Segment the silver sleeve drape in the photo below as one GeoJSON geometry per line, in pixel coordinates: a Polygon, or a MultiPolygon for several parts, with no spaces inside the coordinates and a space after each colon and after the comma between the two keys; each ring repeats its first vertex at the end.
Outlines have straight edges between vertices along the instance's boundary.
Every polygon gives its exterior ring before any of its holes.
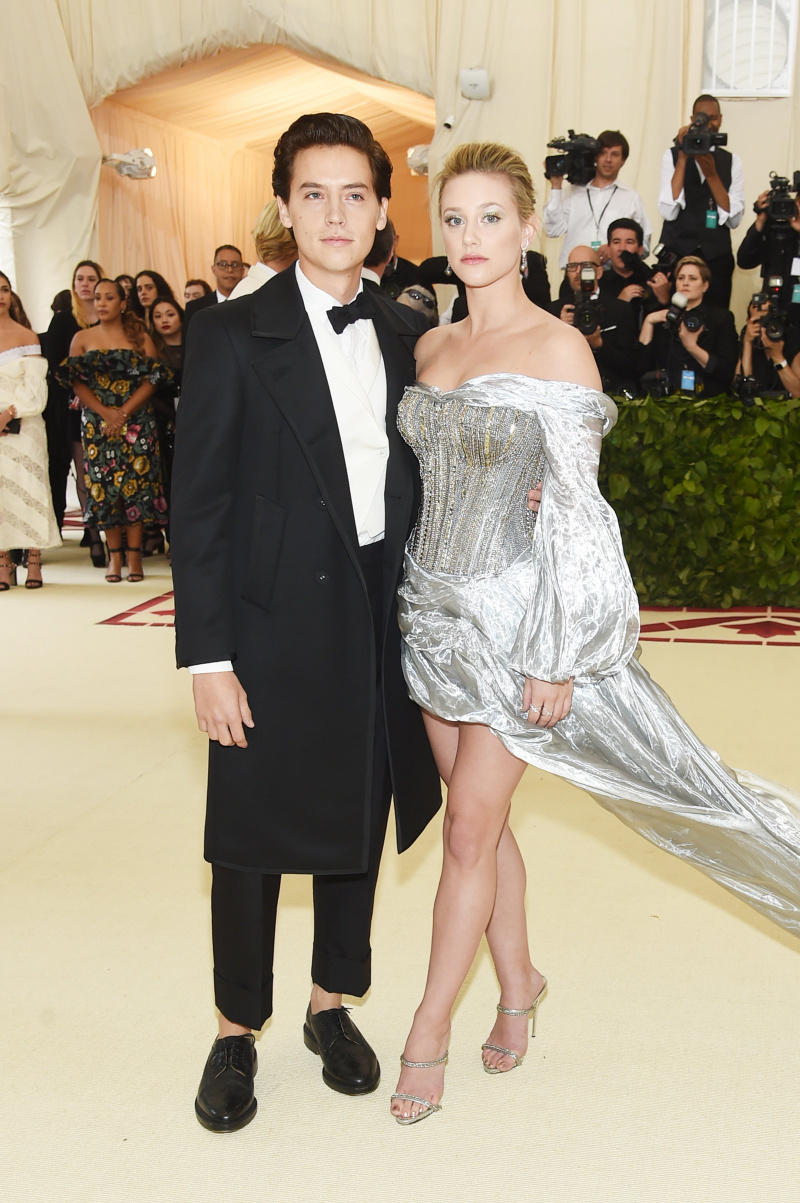
{"type": "Polygon", "coordinates": [[[537,412],[547,463],[532,552],[530,599],[512,651],[511,665],[527,677],[554,682],[597,679],[618,672],[635,651],[639,630],[638,603],[623,553],[616,516],[598,490],[597,479],[603,420],[597,416],[561,412],[541,405],[537,412]]]}

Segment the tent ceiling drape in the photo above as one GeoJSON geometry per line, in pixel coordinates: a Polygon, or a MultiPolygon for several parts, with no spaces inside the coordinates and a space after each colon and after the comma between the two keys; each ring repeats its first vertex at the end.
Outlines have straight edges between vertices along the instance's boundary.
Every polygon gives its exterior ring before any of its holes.
{"type": "MultiPolygon", "coordinates": [[[[0,100],[6,105],[0,143],[0,262],[13,272],[37,323],[45,319],[51,298],[77,259],[96,247],[96,210],[101,149],[87,109],[137,86],[142,107],[163,87],[158,73],[179,70],[190,78],[214,71],[214,56],[223,51],[241,54],[242,71],[253,68],[253,96],[259,93],[258,71],[289,69],[286,88],[305,55],[323,61],[324,84],[360,106],[380,105],[387,122],[407,120],[429,130],[430,104],[418,97],[434,98],[438,116],[430,155],[434,169],[451,145],[475,138],[494,138],[518,147],[544,193],[540,166],[548,138],[570,127],[596,133],[604,127],[624,129],[633,149],[623,178],[641,192],[655,226],[659,160],[702,85],[704,3],[694,0],[492,0],[186,0],[27,0],[3,5],[3,36],[0,40],[0,100]],[[459,96],[458,69],[478,65],[487,68],[493,85],[489,100],[477,103],[459,96]],[[440,119],[453,113],[452,128],[445,130],[440,119]],[[291,69],[281,55],[294,51],[291,69]],[[390,85],[408,90],[402,98],[390,85]]],[[[800,109],[796,103],[800,56],[795,69],[795,95],[786,99],[725,101],[723,114],[730,145],[743,157],[748,205],[767,184],[770,169],[787,175],[800,166],[800,109]]],[[[224,131],[218,141],[228,155],[258,153],[275,136],[266,128],[276,113],[267,106],[261,116],[224,110],[216,118],[224,131]]],[[[733,297],[739,309],[753,281],[738,273],[733,297]]],[[[167,120],[165,124],[203,138],[209,131],[167,120]]],[[[737,242],[748,225],[747,215],[733,241],[737,242]]]]}

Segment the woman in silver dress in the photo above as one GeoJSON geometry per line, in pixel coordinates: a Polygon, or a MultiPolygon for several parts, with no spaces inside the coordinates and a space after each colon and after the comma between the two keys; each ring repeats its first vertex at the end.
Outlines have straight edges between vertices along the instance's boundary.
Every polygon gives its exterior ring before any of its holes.
{"type": "Polygon", "coordinates": [[[406,1042],[392,1113],[400,1123],[412,1123],[440,1110],[452,1007],[485,932],[500,984],[498,1018],[482,1051],[486,1072],[503,1073],[521,1065],[527,1046],[527,1025],[543,996],[547,981],[530,961],[524,909],[525,867],[508,822],[512,796],[528,762],[567,778],[653,842],[694,864],[777,922],[800,934],[800,796],[750,774],[730,771],[700,742],[636,659],[638,606],[614,515],[596,487],[601,438],[616,420],[616,407],[601,391],[593,356],[581,334],[528,302],[522,289],[519,262],[536,230],[533,187],[526,166],[512,150],[493,144],[469,144],[452,151],[439,178],[439,204],[448,259],[467,288],[469,315],[462,323],[430,330],[417,344],[418,381],[404,396],[397,421],[420,462],[424,500],[409,544],[399,602],[405,674],[411,696],[421,705],[441,776],[448,786],[442,873],[434,909],[432,947],[426,989],[406,1042]],[[536,518],[527,510],[527,489],[542,480],[541,507],[536,518]]]}

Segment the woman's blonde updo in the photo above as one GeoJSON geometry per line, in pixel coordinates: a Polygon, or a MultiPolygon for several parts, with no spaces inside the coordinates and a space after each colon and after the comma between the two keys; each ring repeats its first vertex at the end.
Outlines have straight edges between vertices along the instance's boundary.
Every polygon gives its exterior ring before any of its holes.
{"type": "Polygon", "coordinates": [[[524,223],[533,215],[535,206],[535,191],[528,168],[519,154],[505,145],[487,142],[474,142],[460,145],[451,151],[434,182],[438,197],[438,208],[441,216],[441,199],[444,186],[451,180],[468,173],[495,174],[505,176],[509,182],[520,218],[524,223]]]}
{"type": "Polygon", "coordinates": [[[277,202],[273,199],[264,206],[252,231],[252,235],[259,261],[263,264],[267,264],[272,260],[280,260],[296,253],[296,244],[291,231],[281,223],[278,211],[277,202]]]}

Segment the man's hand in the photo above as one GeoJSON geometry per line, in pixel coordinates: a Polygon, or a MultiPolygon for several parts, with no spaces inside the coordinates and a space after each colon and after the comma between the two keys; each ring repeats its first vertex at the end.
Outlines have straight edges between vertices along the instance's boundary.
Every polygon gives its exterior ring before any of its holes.
{"type": "Polygon", "coordinates": [[[529,510],[535,513],[538,512],[542,495],[542,482],[540,481],[527,493],[527,502],[529,510]]]}
{"type": "Polygon", "coordinates": [[[679,154],[686,158],[685,152],[681,149],[683,141],[690,128],[690,124],[686,124],[679,129],[675,139],[675,143],[679,148],[679,154]]]}
{"type": "Polygon", "coordinates": [[[199,729],[224,746],[248,747],[244,727],[255,727],[245,692],[233,670],[216,673],[197,673],[192,676],[194,701],[199,729]]]}
{"type": "Polygon", "coordinates": [[[705,177],[708,180],[716,179],[718,174],[714,155],[710,153],[707,154],[694,156],[696,162],[702,170],[705,177]]]}
{"type": "Polygon", "coordinates": [[[618,295],[618,299],[623,301],[630,302],[634,299],[643,297],[644,289],[642,285],[633,283],[624,287],[618,295]]]}
{"type": "Polygon", "coordinates": [[[551,176],[549,180],[551,188],[557,190],[561,190],[563,185],[563,176],[551,176]]]}
{"type": "Polygon", "coordinates": [[[566,304],[562,306],[559,319],[572,326],[574,318],[574,312],[575,308],[574,304],[566,304]]]}
{"type": "Polygon", "coordinates": [[[610,259],[610,249],[608,244],[606,243],[597,248],[597,254],[601,265],[603,265],[610,259]]]}
{"type": "Polygon", "coordinates": [[[784,341],[774,341],[769,338],[767,334],[766,330],[763,326],[761,329],[761,341],[769,359],[773,362],[780,362],[785,358],[784,349],[784,341]]]}
{"type": "Polygon", "coordinates": [[[561,685],[533,679],[526,679],[524,688],[522,709],[527,715],[528,722],[543,728],[551,728],[568,715],[571,708],[573,689],[573,678],[561,685]]]}

